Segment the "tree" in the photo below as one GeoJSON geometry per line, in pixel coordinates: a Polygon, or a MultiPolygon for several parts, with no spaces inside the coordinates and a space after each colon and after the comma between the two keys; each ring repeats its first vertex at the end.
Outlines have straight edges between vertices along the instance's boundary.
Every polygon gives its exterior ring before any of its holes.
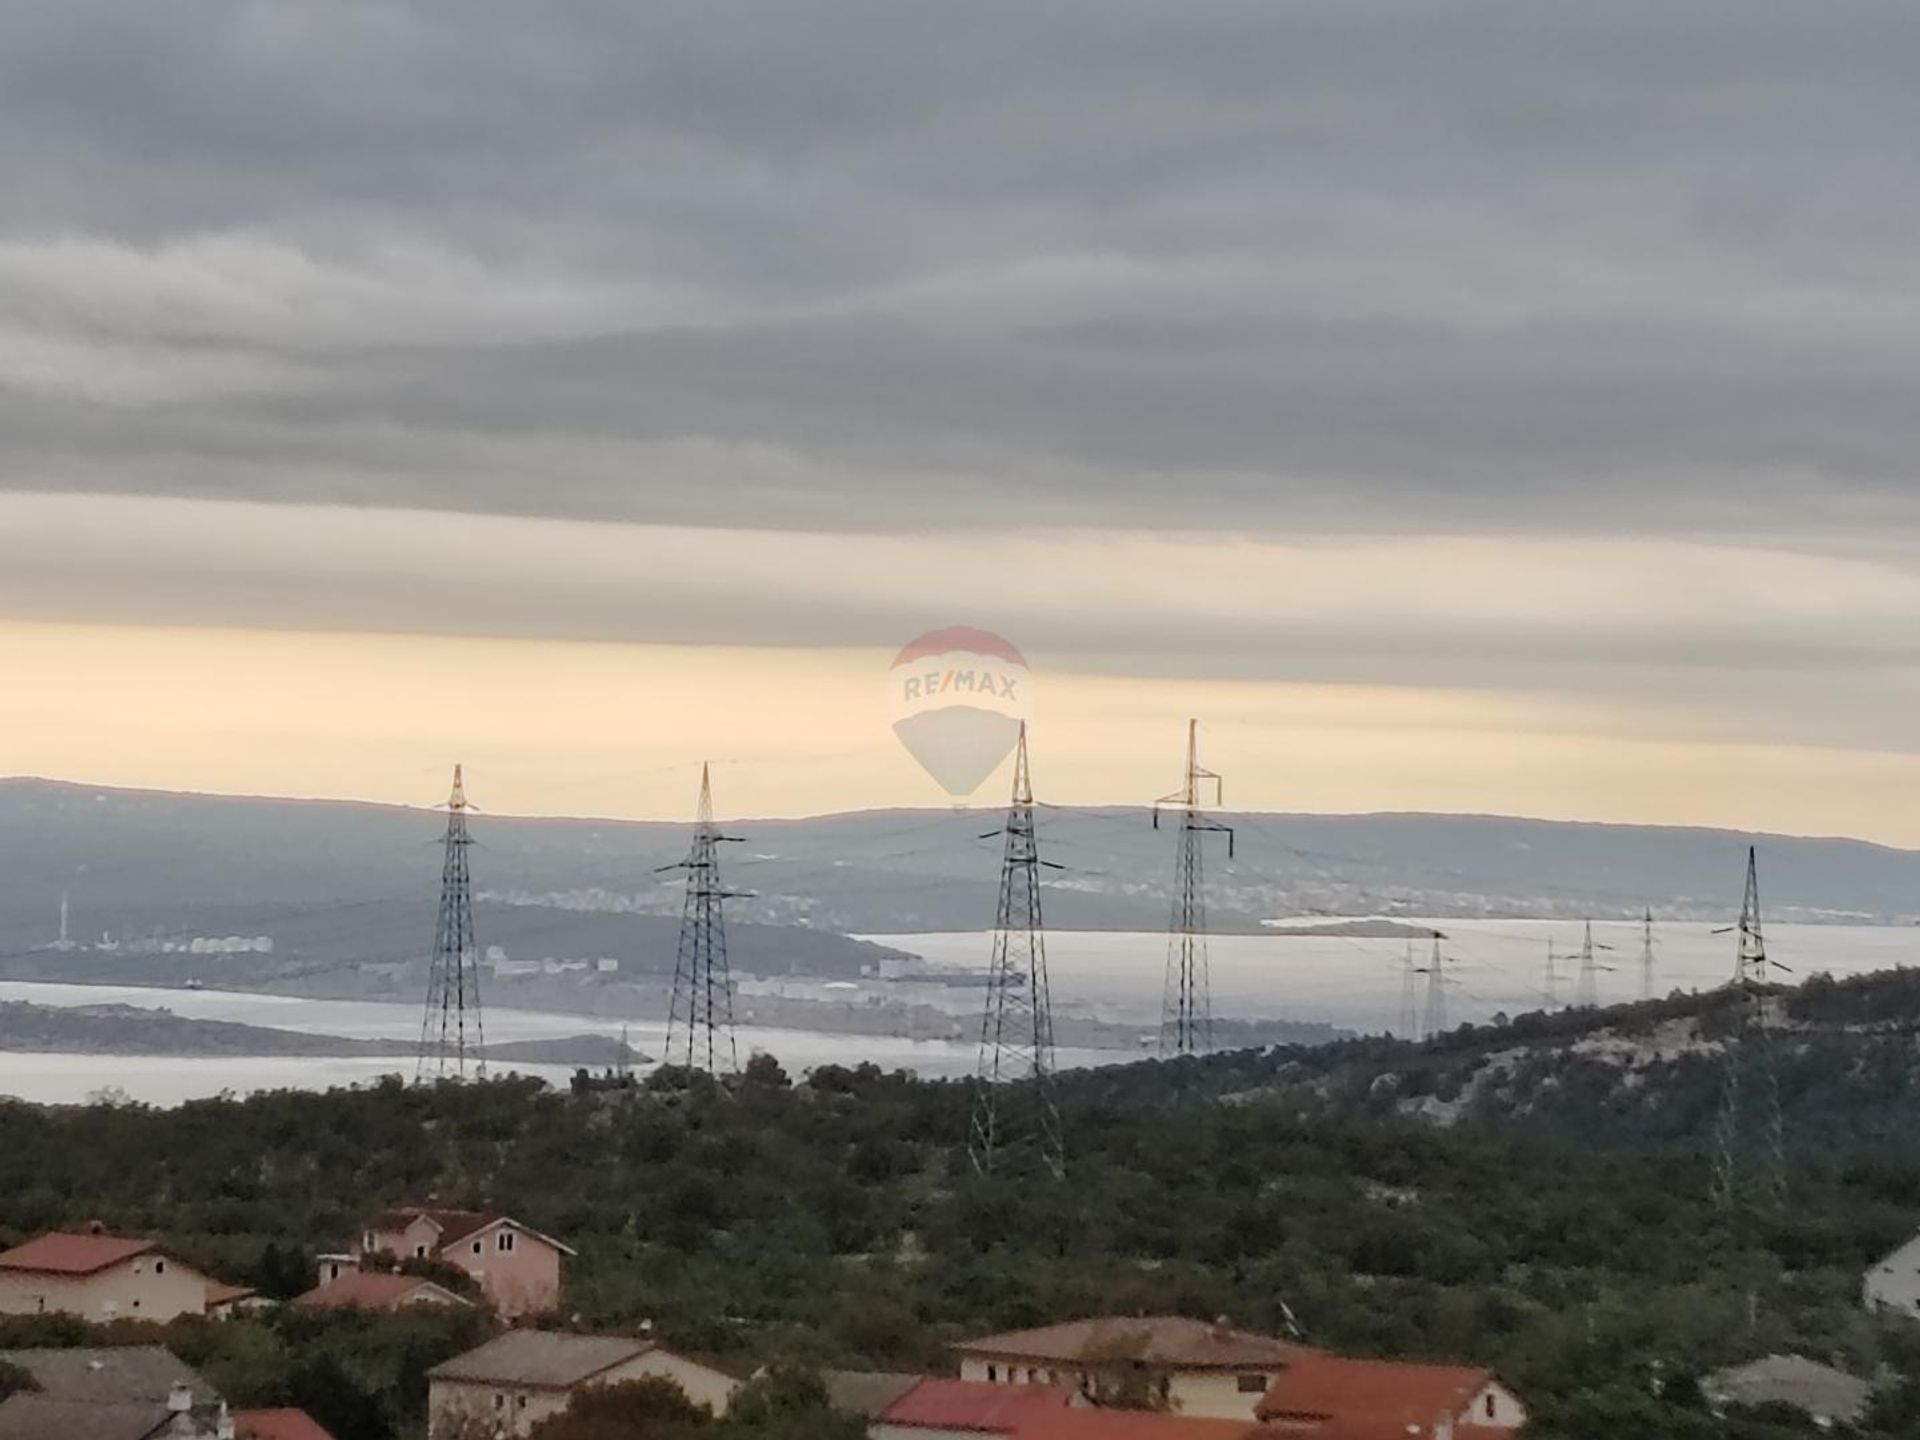
{"type": "Polygon", "coordinates": [[[564,1413],[539,1422],[529,1432],[529,1440],[712,1440],[715,1424],[707,1408],[694,1405],[677,1385],[664,1379],[649,1378],[637,1381],[585,1388],[576,1392],[564,1413]]]}
{"type": "Polygon", "coordinates": [[[857,1417],[840,1414],[832,1410],[826,1388],[818,1373],[782,1366],[768,1370],[737,1392],[717,1430],[716,1440],[864,1440],[865,1423],[857,1417]]]}

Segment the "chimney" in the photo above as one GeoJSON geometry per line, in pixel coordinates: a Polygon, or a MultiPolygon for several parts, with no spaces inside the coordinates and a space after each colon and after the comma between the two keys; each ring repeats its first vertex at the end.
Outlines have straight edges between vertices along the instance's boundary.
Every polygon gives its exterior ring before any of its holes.
{"type": "Polygon", "coordinates": [[[1214,1319],[1211,1332],[1214,1339],[1225,1339],[1231,1332],[1229,1317],[1224,1314],[1218,1314],[1214,1319]]]}
{"type": "Polygon", "coordinates": [[[1454,1423],[1451,1415],[1443,1414],[1435,1420],[1432,1432],[1433,1440],[1453,1440],[1454,1434],[1454,1423]]]}
{"type": "Polygon", "coordinates": [[[98,1236],[106,1233],[106,1228],[103,1222],[97,1218],[88,1222],[87,1231],[89,1235],[98,1236]]]}
{"type": "Polygon", "coordinates": [[[184,1415],[191,1411],[193,1403],[193,1393],[190,1387],[182,1382],[176,1380],[170,1389],[167,1402],[167,1409],[171,1415],[184,1415]]]}

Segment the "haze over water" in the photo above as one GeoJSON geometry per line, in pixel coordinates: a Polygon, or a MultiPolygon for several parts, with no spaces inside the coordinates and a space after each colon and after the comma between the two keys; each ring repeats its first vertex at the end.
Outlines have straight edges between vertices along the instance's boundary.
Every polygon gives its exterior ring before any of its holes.
{"type": "MultiPolygon", "coordinates": [[[[1220,1018],[1285,1018],[1375,1033],[1397,1026],[1405,945],[1402,940],[1317,936],[1279,937],[1213,936],[1209,943],[1212,1012],[1220,1018]]],[[[76,1103],[112,1087],[134,1100],[161,1106],[222,1092],[278,1088],[324,1089],[413,1071],[408,1057],[239,1057],[109,1056],[0,1051],[0,1093],[45,1103],[76,1103]]],[[[1544,1008],[1544,960],[1549,937],[1559,953],[1559,998],[1564,1006],[1575,996],[1581,926],[1547,920],[1404,921],[1443,930],[1450,965],[1447,1004],[1450,1025],[1544,1008]]],[[[179,1015],[366,1039],[413,1040],[420,1017],[416,1006],[199,990],[0,981],[0,1000],[60,1005],[122,1004],[169,1009],[179,1015]]],[[[1122,1063],[1150,1053],[1161,1000],[1167,937],[1140,932],[1053,932],[1046,937],[1054,1008],[1141,1027],[1136,1050],[1060,1050],[1061,1067],[1122,1063]]],[[[970,1074],[977,1056],[970,1035],[984,993],[980,988],[868,981],[832,992],[854,1006],[881,995],[938,1004],[957,1016],[961,1039],[928,1040],[739,1027],[739,1053],[770,1052],[796,1077],[815,1065],[872,1063],[945,1078],[970,1074]]],[[[1768,929],[1769,952],[1801,979],[1823,971],[1836,977],[1920,963],[1920,930],[1906,927],[1780,925],[1768,929]]],[[[1656,993],[1711,988],[1725,981],[1732,967],[1732,938],[1702,925],[1656,925],[1656,993]]],[[[1637,999],[1641,993],[1640,926],[1604,921],[1594,926],[1598,962],[1611,968],[1596,977],[1602,1005],[1637,999]]],[[[495,1008],[485,1013],[490,1043],[592,1034],[619,1037],[623,1022],[602,1017],[495,1008]]],[[[983,970],[992,940],[986,931],[868,937],[921,954],[937,969],[983,970]]],[[[624,1026],[632,1046],[657,1055],[665,1044],[662,1024],[636,1020],[624,1026]]],[[[496,1072],[516,1071],[565,1085],[569,1067],[499,1061],[496,1072]]],[[[1415,942],[1416,964],[1426,964],[1431,942],[1415,942]]],[[[821,987],[786,981],[796,994],[821,987]]]]}

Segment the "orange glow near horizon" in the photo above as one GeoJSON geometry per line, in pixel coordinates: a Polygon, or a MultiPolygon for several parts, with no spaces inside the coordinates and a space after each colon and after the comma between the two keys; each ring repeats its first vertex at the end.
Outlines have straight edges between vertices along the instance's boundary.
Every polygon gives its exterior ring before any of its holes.
{"type": "MultiPolygon", "coordinates": [[[[731,816],[790,816],[885,806],[938,806],[946,799],[889,734],[882,682],[891,654],[880,650],[743,648],[0,622],[0,665],[12,681],[0,699],[0,771],[107,785],[430,804],[441,798],[452,762],[466,763],[475,800],[491,812],[680,819],[690,811],[700,760],[713,760],[718,805],[731,816]]],[[[1047,673],[1042,662],[1033,723],[1035,782],[1044,798],[1070,804],[1142,803],[1174,786],[1186,716],[1201,717],[1205,759],[1227,777],[1227,808],[1332,812],[1428,810],[1838,834],[1920,846],[1920,757],[1876,752],[1680,737],[1605,708],[1493,693],[1378,686],[1181,680],[1047,673]]],[[[995,806],[1005,779],[995,774],[972,799],[995,806]]]]}

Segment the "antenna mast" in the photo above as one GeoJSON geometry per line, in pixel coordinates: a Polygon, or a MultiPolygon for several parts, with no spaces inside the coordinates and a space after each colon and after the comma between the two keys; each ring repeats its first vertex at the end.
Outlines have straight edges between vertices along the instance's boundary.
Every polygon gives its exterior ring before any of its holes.
{"type": "Polygon", "coordinates": [[[1735,976],[1729,988],[1736,992],[1734,1029],[1725,1042],[1725,1078],[1717,1132],[1712,1197],[1719,1206],[1730,1209],[1741,1203],[1745,1185],[1760,1187],[1749,1199],[1777,1206],[1784,1202],[1786,1186],[1783,1121],[1768,999],[1769,972],[1788,968],[1767,957],[1762,929],[1755,848],[1750,846],[1744,900],[1738,930],[1735,976]]]}
{"type": "Polygon", "coordinates": [[[728,968],[722,902],[742,894],[723,889],[718,875],[717,848],[721,843],[737,843],[741,838],[720,833],[713,819],[709,766],[703,763],[694,835],[687,860],[661,869],[687,871],[682,923],[678,943],[664,1061],[716,1075],[738,1071],[737,1050],[733,1028],[731,982],[728,968]]]}
{"type": "Polygon", "coordinates": [[[969,1155],[978,1173],[991,1171],[997,1152],[1029,1128],[1047,1168],[1057,1180],[1065,1175],[1064,1145],[1059,1115],[1052,1093],[1054,1065],[1053,1033],[1042,914],[1039,870],[1048,863],[1039,859],[1025,724],[1020,724],[1011,798],[1002,832],[1006,841],[969,1136],[969,1155]],[[1022,1109],[1033,1112],[1017,1128],[1012,1122],[1013,1088],[1018,1086],[1022,1109]]]}
{"type": "Polygon", "coordinates": [[[449,798],[440,901],[416,1069],[416,1084],[432,1079],[465,1080],[470,1056],[474,1067],[474,1078],[485,1079],[484,1038],[467,848],[472,844],[467,828],[468,803],[464,791],[462,767],[456,764],[449,798]]]}
{"type": "Polygon", "coordinates": [[[1229,860],[1234,854],[1233,829],[1205,817],[1201,808],[1204,786],[1211,781],[1214,804],[1222,803],[1221,776],[1200,766],[1197,757],[1197,720],[1189,720],[1185,782],[1182,790],[1154,802],[1153,825],[1158,830],[1162,807],[1176,807],[1180,814],[1180,835],[1158,1053],[1164,1058],[1204,1053],[1213,1048],[1203,887],[1202,836],[1210,832],[1226,833],[1229,860]]]}

